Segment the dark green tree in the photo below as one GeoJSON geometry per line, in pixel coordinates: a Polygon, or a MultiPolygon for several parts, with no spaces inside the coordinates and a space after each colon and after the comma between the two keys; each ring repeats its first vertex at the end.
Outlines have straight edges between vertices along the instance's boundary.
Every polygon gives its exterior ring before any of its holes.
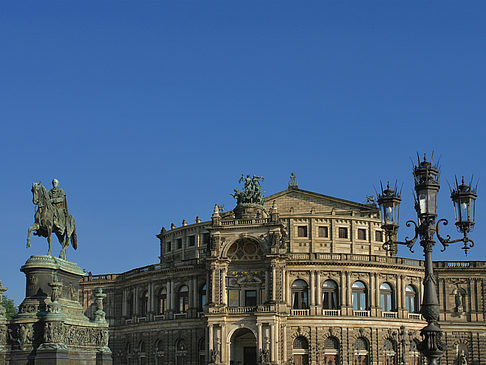
{"type": "Polygon", "coordinates": [[[18,313],[18,309],[15,305],[13,299],[9,299],[4,295],[3,294],[3,299],[1,303],[1,305],[5,308],[6,312],[6,317],[7,319],[11,319],[18,313]]]}

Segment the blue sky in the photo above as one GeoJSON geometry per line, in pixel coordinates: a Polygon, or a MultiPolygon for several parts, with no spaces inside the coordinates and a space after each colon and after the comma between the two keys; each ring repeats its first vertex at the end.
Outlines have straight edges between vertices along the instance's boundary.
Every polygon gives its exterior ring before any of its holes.
{"type": "MultiPolygon", "coordinates": [[[[0,278],[18,304],[24,296],[24,278],[19,268],[31,254],[46,254],[46,240],[34,236],[31,249],[25,249],[26,229],[33,223],[32,182],[41,180],[47,187],[55,176],[67,193],[69,208],[78,225],[79,251],[68,250],[68,257],[92,273],[120,272],[157,262],[160,249],[155,234],[172,223],[209,218],[215,202],[233,208],[232,192],[242,172],[265,176],[264,189],[267,195],[286,189],[290,172],[295,171],[301,188],[363,203],[380,180],[396,179],[403,184],[402,224],[412,217],[410,157],[426,152],[441,156],[442,176],[439,215],[453,220],[447,182],[454,174],[485,177],[486,97],[485,2],[476,1],[320,1],[185,1],[163,2],[126,1],[42,2],[5,2],[0,5],[0,132],[2,257],[0,278]]],[[[477,244],[467,258],[484,261],[486,250],[481,240],[486,233],[480,184],[476,228],[472,235],[477,244]]],[[[444,253],[435,252],[435,259],[447,260],[465,259],[461,250],[454,246],[444,253]]],[[[419,250],[411,255],[402,250],[400,254],[420,258],[419,250]]],[[[402,226],[401,238],[410,233],[402,226]]],[[[57,241],[53,246],[56,255],[60,248],[57,241]]]]}

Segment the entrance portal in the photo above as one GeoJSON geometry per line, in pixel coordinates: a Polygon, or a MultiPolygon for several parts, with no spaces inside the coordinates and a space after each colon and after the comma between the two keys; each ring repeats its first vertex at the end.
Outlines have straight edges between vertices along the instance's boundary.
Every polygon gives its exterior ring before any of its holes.
{"type": "Polygon", "coordinates": [[[244,328],[242,328],[235,331],[231,337],[230,354],[230,365],[255,365],[257,362],[257,357],[256,340],[255,336],[251,330],[244,328]]]}

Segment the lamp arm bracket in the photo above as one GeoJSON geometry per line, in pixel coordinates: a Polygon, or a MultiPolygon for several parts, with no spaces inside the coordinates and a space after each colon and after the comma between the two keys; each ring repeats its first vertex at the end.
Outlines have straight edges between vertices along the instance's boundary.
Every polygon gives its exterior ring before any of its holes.
{"type": "Polygon", "coordinates": [[[387,237],[388,237],[387,241],[383,244],[383,249],[387,251],[390,251],[394,245],[406,245],[412,253],[414,252],[413,247],[417,239],[418,235],[418,227],[415,221],[411,220],[410,220],[406,222],[406,226],[409,227],[413,224],[415,227],[414,232],[415,230],[414,237],[411,239],[405,236],[405,241],[394,241],[392,238],[392,233],[387,233],[387,237]]]}
{"type": "Polygon", "coordinates": [[[444,237],[440,236],[439,229],[439,223],[441,223],[445,226],[448,225],[448,220],[444,218],[439,220],[438,220],[436,224],[436,231],[437,237],[440,243],[442,244],[443,248],[440,252],[444,252],[449,245],[449,244],[459,242],[463,242],[464,244],[465,245],[461,248],[464,249],[466,254],[467,254],[467,250],[473,247],[475,242],[468,237],[467,236],[466,232],[464,232],[464,237],[458,239],[452,240],[450,236],[451,235],[446,235],[446,237],[444,237]]]}

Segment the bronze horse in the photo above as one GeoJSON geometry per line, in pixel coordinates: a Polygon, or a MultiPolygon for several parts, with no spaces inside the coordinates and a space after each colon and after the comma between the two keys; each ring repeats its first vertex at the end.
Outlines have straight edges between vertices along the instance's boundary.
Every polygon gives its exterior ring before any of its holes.
{"type": "Polygon", "coordinates": [[[54,231],[62,247],[59,258],[66,260],[66,251],[70,241],[74,249],[77,249],[77,238],[75,222],[74,218],[69,214],[67,214],[65,222],[65,227],[60,226],[55,213],[55,208],[50,202],[46,188],[40,183],[32,183],[33,203],[38,206],[34,216],[35,223],[28,228],[27,247],[28,249],[30,246],[30,236],[32,231],[35,231],[34,235],[45,237],[47,237],[48,243],[49,244],[48,255],[51,255],[51,236],[54,231]]]}

